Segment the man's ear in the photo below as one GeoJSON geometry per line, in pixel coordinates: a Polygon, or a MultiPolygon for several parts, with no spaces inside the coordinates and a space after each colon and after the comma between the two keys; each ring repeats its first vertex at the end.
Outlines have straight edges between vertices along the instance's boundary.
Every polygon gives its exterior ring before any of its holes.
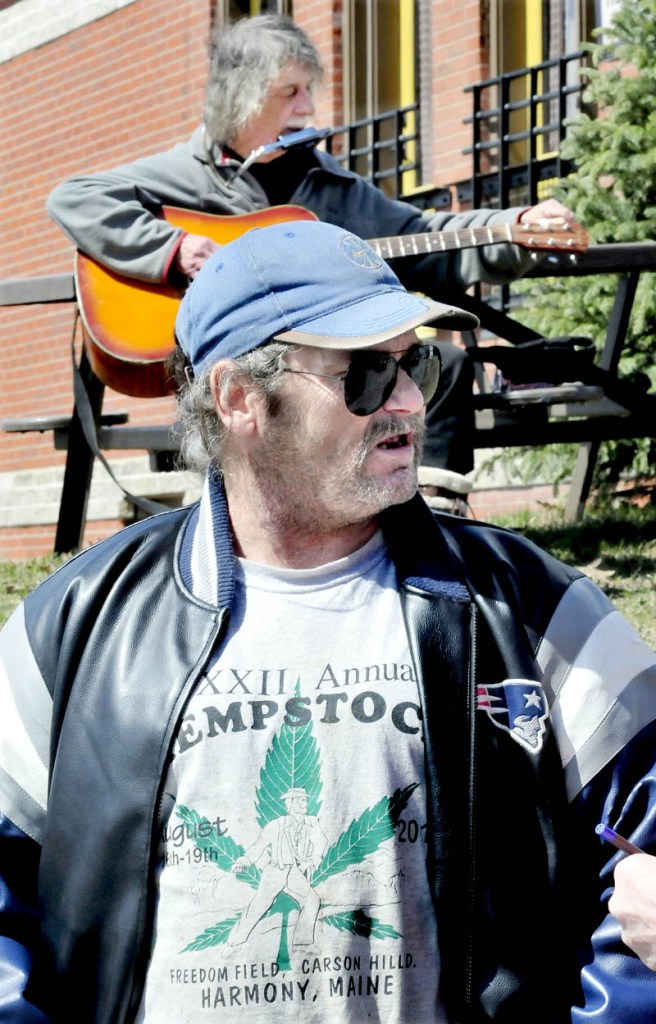
{"type": "Polygon", "coordinates": [[[226,380],[225,369],[232,364],[227,361],[221,361],[213,367],[210,377],[210,383],[217,414],[226,428],[232,432],[247,435],[254,434],[264,410],[263,399],[241,373],[230,374],[226,380]]]}

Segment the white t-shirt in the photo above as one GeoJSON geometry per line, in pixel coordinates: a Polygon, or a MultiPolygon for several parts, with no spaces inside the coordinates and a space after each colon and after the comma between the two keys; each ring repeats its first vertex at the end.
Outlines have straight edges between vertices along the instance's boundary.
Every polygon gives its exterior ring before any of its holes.
{"type": "Polygon", "coordinates": [[[183,717],[166,782],[169,815],[162,839],[162,867],[154,946],[138,1021],[154,1024],[219,1020],[244,1024],[266,1020],[340,1023],[350,1021],[439,1021],[436,927],[426,874],[424,754],[416,680],[403,623],[394,569],[380,534],[346,559],[310,570],[279,570],[240,561],[237,574],[237,598],[226,643],[197,687],[183,717]]]}

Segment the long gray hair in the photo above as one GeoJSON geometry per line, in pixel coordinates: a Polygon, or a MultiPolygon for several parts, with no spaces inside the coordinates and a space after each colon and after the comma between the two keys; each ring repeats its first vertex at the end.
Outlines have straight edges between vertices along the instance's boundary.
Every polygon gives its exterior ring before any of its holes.
{"type": "Polygon", "coordinates": [[[211,138],[220,144],[232,142],[246,122],[261,109],[268,89],[291,60],[308,69],[318,84],[322,77],[323,70],[317,50],[305,32],[288,17],[281,15],[260,15],[250,18],[244,18],[228,26],[218,26],[212,39],[209,76],[204,111],[204,124],[211,138]]]}
{"type": "MultiPolygon", "coordinates": [[[[178,384],[176,433],[180,442],[179,462],[181,467],[205,475],[210,467],[221,470],[229,429],[218,416],[210,380],[212,368],[207,369],[197,378],[188,379],[186,371],[188,364],[181,350],[177,346],[169,363],[169,372],[178,384]]],[[[217,384],[219,391],[227,397],[236,378],[243,380],[261,394],[265,401],[268,415],[275,416],[279,405],[279,393],[284,371],[284,356],[293,346],[278,342],[271,342],[226,363],[222,368],[217,384]]]]}

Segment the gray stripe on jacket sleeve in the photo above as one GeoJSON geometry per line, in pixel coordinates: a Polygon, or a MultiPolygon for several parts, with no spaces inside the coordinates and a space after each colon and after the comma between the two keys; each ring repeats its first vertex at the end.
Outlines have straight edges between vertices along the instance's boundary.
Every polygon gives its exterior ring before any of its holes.
{"type": "Polygon", "coordinates": [[[551,720],[566,774],[569,795],[572,799],[645,726],[656,719],[656,655],[592,582],[583,578],[572,585],[554,614],[538,652],[538,661],[544,673],[543,682],[550,704],[551,720]]]}
{"type": "Polygon", "coordinates": [[[593,734],[580,749],[577,755],[565,768],[566,786],[571,801],[643,727],[656,719],[656,673],[652,667],[634,678],[623,692],[621,700],[614,705],[611,711],[600,724],[598,731],[593,734]]]}
{"type": "Polygon", "coordinates": [[[538,649],[537,660],[543,675],[543,681],[550,699],[555,698],[572,664],[590,635],[602,620],[614,610],[612,603],[601,590],[585,576],[571,584],[556,609],[538,649]]]}
{"type": "Polygon", "coordinates": [[[45,810],[17,785],[14,779],[7,774],[0,765],[0,806],[4,814],[19,828],[27,835],[41,845],[45,818],[45,810]]]}
{"type": "Polygon", "coordinates": [[[49,735],[52,715],[52,701],[33,655],[25,629],[23,606],[17,608],[0,634],[0,747],[1,791],[8,803],[2,808],[8,816],[29,835],[35,837],[35,831],[39,831],[47,799],[49,735]],[[29,807],[29,827],[25,819],[29,807]],[[20,820],[15,819],[14,815],[20,815],[20,820]]]}

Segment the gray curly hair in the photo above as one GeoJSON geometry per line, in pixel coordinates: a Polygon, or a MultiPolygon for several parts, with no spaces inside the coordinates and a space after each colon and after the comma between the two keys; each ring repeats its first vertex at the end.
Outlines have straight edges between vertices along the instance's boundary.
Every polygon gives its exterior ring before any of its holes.
{"type": "MultiPolygon", "coordinates": [[[[179,467],[205,475],[211,467],[221,470],[229,431],[218,416],[211,386],[212,366],[197,378],[187,379],[186,372],[187,363],[180,349],[176,349],[169,366],[169,371],[178,383],[176,434],[180,442],[179,467]]],[[[244,379],[263,396],[269,416],[275,416],[279,405],[279,394],[284,372],[284,357],[293,346],[279,342],[270,342],[224,364],[217,384],[221,393],[227,397],[236,378],[244,379]]]]}
{"type": "Polygon", "coordinates": [[[260,15],[250,18],[244,18],[228,26],[217,26],[212,41],[210,55],[210,69],[204,111],[204,124],[211,138],[219,144],[232,142],[246,122],[260,111],[270,85],[281,73],[287,64],[293,61],[308,69],[318,84],[323,76],[323,68],[316,48],[304,31],[285,15],[260,15]]]}

